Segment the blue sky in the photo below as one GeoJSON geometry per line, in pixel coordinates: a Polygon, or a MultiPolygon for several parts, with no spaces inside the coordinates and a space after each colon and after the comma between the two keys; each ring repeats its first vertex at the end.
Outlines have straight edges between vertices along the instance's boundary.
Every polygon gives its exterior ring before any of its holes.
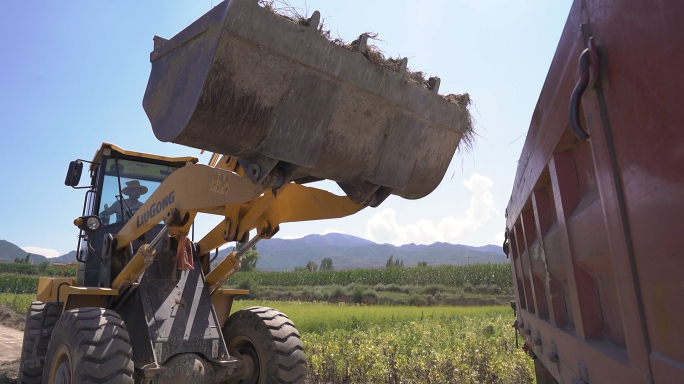
{"type": "MultiPolygon", "coordinates": [[[[170,38],[215,5],[217,1],[82,1],[50,2],[0,1],[0,126],[0,174],[3,186],[0,196],[0,237],[31,251],[53,257],[75,249],[77,232],[71,221],[81,213],[84,192],[63,186],[69,161],[79,158],[89,160],[103,141],[112,142],[126,149],[172,156],[197,156],[205,164],[209,155],[200,155],[198,150],[157,141],[141,105],[150,69],[149,56],[155,35],[170,38]]],[[[327,28],[349,42],[365,31],[377,32],[382,40],[375,43],[388,56],[409,56],[409,67],[441,78],[440,93],[469,93],[475,104],[471,110],[477,122],[478,142],[470,155],[455,157],[441,185],[427,198],[409,201],[393,196],[376,209],[367,209],[347,219],[281,225],[280,238],[295,238],[315,233],[342,232],[376,241],[398,244],[442,241],[472,245],[499,244],[503,239],[504,215],[524,137],[572,2],[540,0],[512,1],[503,0],[361,1],[291,0],[304,14],[319,10],[327,28]]],[[[196,234],[208,231],[219,219],[205,216],[197,221],[196,234]]],[[[331,182],[321,186],[339,192],[331,182]]]]}

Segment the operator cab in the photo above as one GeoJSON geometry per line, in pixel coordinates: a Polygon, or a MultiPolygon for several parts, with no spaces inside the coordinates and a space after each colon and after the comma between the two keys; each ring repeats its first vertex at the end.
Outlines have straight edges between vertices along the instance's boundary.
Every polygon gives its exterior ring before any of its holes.
{"type": "Polygon", "coordinates": [[[80,228],[78,249],[76,257],[79,264],[77,275],[77,283],[84,286],[107,286],[134,254],[139,246],[152,239],[164,225],[159,224],[135,241],[127,248],[123,257],[116,257],[106,261],[102,254],[103,244],[106,235],[116,235],[143,204],[167,177],[176,170],[190,163],[197,163],[198,159],[194,157],[182,157],[174,158],[124,150],[110,143],[103,143],[91,162],[81,160],[71,161],[65,184],[70,187],[87,189],[82,216],[74,222],[80,228]],[[91,182],[90,186],[78,187],[84,161],[89,164],[91,182]]]}
{"type": "Polygon", "coordinates": [[[129,220],[167,176],[178,168],[168,164],[158,164],[134,160],[120,159],[116,157],[106,157],[102,168],[103,178],[99,195],[99,203],[96,211],[102,222],[102,226],[121,223],[129,220]]]}

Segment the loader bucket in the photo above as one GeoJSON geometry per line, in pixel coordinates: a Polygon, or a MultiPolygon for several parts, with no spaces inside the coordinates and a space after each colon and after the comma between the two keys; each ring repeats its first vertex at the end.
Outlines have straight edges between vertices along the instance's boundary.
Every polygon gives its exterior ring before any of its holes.
{"type": "Polygon", "coordinates": [[[326,179],[337,181],[346,193],[357,203],[368,203],[372,196],[383,198],[391,193],[410,199],[422,198],[435,189],[443,177],[464,132],[470,129],[468,112],[465,106],[447,101],[433,89],[409,82],[403,73],[387,71],[367,58],[362,47],[354,51],[331,42],[318,32],[318,11],[305,23],[294,22],[260,6],[256,0],[226,0],[169,40],[156,37],[151,59],[152,68],[143,103],[157,139],[240,158],[252,181],[259,181],[275,168],[285,173],[287,181],[326,179]]]}

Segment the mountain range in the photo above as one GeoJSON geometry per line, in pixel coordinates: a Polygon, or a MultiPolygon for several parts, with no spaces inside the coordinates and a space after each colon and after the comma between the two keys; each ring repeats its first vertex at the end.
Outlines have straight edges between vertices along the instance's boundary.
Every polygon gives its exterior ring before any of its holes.
{"type": "MultiPolygon", "coordinates": [[[[310,235],[297,239],[272,239],[260,241],[256,247],[260,257],[257,263],[257,269],[275,271],[292,270],[296,267],[304,267],[309,260],[320,264],[322,259],[328,257],[332,259],[334,268],[339,269],[371,268],[384,267],[389,256],[402,261],[405,266],[416,266],[420,261],[432,265],[454,265],[485,262],[508,262],[500,246],[492,245],[477,247],[439,242],[429,245],[410,244],[399,246],[388,244],[378,244],[372,241],[340,233],[330,233],[325,235],[310,235]]],[[[9,242],[0,239],[0,261],[13,261],[17,256],[25,257],[26,252],[9,242]]],[[[53,262],[68,262],[75,261],[76,252],[72,251],[67,254],[49,260],[53,262]]],[[[219,259],[224,258],[232,249],[226,249],[219,252],[219,259]]],[[[30,260],[42,261],[47,259],[39,255],[32,255],[30,260]]]]}
{"type": "MultiPolygon", "coordinates": [[[[0,262],[13,262],[17,258],[24,259],[28,253],[19,247],[12,243],[5,240],[0,240],[0,262]]],[[[30,254],[29,258],[30,264],[38,264],[49,259],[44,256],[35,254],[30,254]]]]}
{"type": "MultiPolygon", "coordinates": [[[[372,268],[385,267],[387,259],[391,256],[396,260],[402,260],[405,266],[414,266],[421,262],[425,262],[429,265],[453,265],[486,262],[508,262],[500,246],[492,245],[476,247],[438,242],[430,245],[409,244],[400,246],[388,244],[378,244],[368,240],[340,233],[331,233],[324,235],[309,235],[299,239],[273,239],[260,241],[256,247],[260,257],[257,263],[257,269],[266,270],[291,270],[297,267],[305,266],[308,261],[313,261],[319,264],[322,259],[328,257],[333,260],[333,266],[337,269],[372,268]]],[[[227,249],[219,252],[219,257],[224,257],[231,251],[227,249]]]]}

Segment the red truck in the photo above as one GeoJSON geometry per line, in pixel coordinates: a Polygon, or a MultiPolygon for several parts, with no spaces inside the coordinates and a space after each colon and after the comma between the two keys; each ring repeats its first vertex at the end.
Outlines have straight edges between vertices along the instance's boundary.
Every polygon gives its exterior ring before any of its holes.
{"type": "Polygon", "coordinates": [[[534,112],[518,166],[512,194],[506,213],[506,241],[504,248],[510,258],[515,292],[516,327],[535,363],[538,383],[684,383],[684,0],[575,0],[534,112]]]}

